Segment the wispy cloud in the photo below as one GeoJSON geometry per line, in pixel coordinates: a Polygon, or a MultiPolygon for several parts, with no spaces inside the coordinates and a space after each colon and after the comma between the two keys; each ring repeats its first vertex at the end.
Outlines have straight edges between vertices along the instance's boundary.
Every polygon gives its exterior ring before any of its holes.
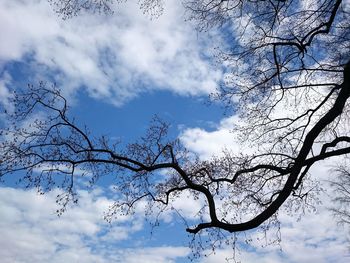
{"type": "Polygon", "coordinates": [[[33,190],[26,190],[1,187],[0,192],[0,205],[1,209],[0,230],[0,244],[2,248],[0,252],[1,262],[7,263],[28,262],[128,262],[171,262],[180,257],[186,257],[190,249],[183,247],[148,247],[143,244],[139,247],[135,245],[135,241],[130,241],[130,236],[141,230],[144,223],[140,212],[132,218],[124,216],[117,218],[111,226],[103,218],[103,212],[107,211],[113,201],[105,197],[102,190],[97,189],[91,192],[79,191],[80,199],[79,204],[72,207],[59,218],[55,213],[56,208],[55,199],[57,191],[50,192],[43,196],[38,194],[33,190]],[[118,248],[122,240],[124,248],[118,248]]]}
{"type": "Polygon", "coordinates": [[[9,100],[11,96],[11,94],[8,88],[8,87],[10,84],[12,79],[10,75],[6,72],[5,72],[0,80],[0,106],[2,106],[8,111],[12,111],[13,109],[13,104],[12,106],[9,100]]]}
{"type": "MultiPolygon", "coordinates": [[[[168,238],[169,243],[162,246],[152,246],[145,242],[138,242],[134,235],[144,231],[144,211],[140,208],[133,217],[123,216],[115,220],[111,226],[102,219],[103,214],[114,201],[105,196],[105,192],[98,188],[91,192],[79,190],[80,199],[78,205],[71,207],[59,218],[54,212],[56,208],[55,199],[57,192],[53,191],[43,195],[39,195],[33,190],[26,190],[1,187],[0,192],[0,205],[2,213],[0,221],[0,242],[1,248],[0,255],[4,263],[31,262],[131,262],[185,262],[190,261],[186,258],[190,253],[190,249],[185,246],[171,246],[172,240],[168,238]]],[[[259,233],[254,231],[249,234],[252,240],[250,245],[241,244],[242,239],[238,236],[236,259],[246,263],[261,262],[299,262],[303,263],[312,262],[344,262],[350,257],[350,253],[346,245],[348,241],[348,233],[338,226],[331,213],[327,208],[330,204],[327,195],[321,196],[323,203],[316,206],[317,212],[307,212],[299,218],[293,213],[280,212],[282,246],[266,245],[264,240],[259,233]]],[[[210,256],[201,258],[199,262],[207,263],[212,262],[221,262],[226,258],[233,258],[232,246],[217,248],[214,254],[209,251],[210,256]]],[[[188,197],[184,195],[179,197],[175,207],[183,212],[185,216],[191,217],[189,208],[188,197]]],[[[316,173],[322,178],[327,178],[325,166],[315,168],[312,172],[316,173]]],[[[163,218],[161,224],[169,224],[169,219],[163,218]]]]}
{"type": "MultiPolygon", "coordinates": [[[[3,40],[0,45],[0,65],[4,71],[6,65],[11,62],[20,62],[27,72],[38,78],[50,78],[59,83],[66,93],[71,93],[84,86],[91,96],[104,99],[117,105],[121,104],[142,93],[157,89],[168,90],[183,95],[203,95],[214,91],[221,76],[221,71],[212,67],[207,55],[211,52],[203,40],[184,19],[182,7],[175,1],[167,1],[164,13],[160,18],[153,20],[143,14],[137,5],[133,1],[117,6],[116,14],[112,16],[83,15],[64,21],[58,17],[46,1],[11,1],[7,0],[0,3],[0,29],[3,40]]],[[[27,76],[29,81],[34,78],[27,76]]]]}

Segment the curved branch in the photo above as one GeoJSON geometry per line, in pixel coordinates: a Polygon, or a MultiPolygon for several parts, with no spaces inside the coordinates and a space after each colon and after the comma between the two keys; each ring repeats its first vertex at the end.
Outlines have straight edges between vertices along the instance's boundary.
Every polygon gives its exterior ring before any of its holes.
{"type": "Polygon", "coordinates": [[[350,60],[344,70],[344,82],[340,85],[341,89],[335,102],[331,109],[316,123],[306,136],[302,147],[296,159],[294,164],[291,168],[290,174],[283,188],[273,202],[263,211],[252,219],[242,223],[232,224],[221,222],[212,219],[211,223],[203,223],[196,226],[196,227],[187,229],[188,232],[193,233],[197,233],[205,228],[216,227],[232,232],[244,231],[258,227],[260,225],[272,216],[282,205],[292,192],[294,188],[294,185],[302,169],[305,165],[305,161],[313,145],[315,140],[325,127],[334,121],[342,112],[346,102],[350,96],[350,60]]]}

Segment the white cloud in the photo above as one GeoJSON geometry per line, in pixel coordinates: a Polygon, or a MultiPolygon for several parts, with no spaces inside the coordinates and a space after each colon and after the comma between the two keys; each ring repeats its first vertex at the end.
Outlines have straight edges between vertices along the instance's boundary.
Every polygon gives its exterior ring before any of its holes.
{"type": "Polygon", "coordinates": [[[213,68],[205,57],[207,50],[201,39],[190,26],[184,22],[182,6],[176,1],[167,1],[165,12],[159,19],[151,20],[145,16],[134,1],[119,5],[114,16],[83,15],[64,21],[57,17],[47,2],[34,0],[28,1],[10,0],[0,2],[0,31],[4,40],[0,45],[0,66],[4,67],[7,63],[15,61],[22,61],[27,57],[27,70],[39,79],[51,75],[67,93],[73,92],[84,85],[92,96],[105,99],[117,105],[122,103],[143,92],[155,89],[169,90],[182,95],[201,95],[213,92],[221,78],[221,72],[213,68]]]}
{"type": "Polygon", "coordinates": [[[196,128],[187,128],[183,130],[179,136],[184,146],[193,152],[199,155],[202,159],[206,159],[210,158],[213,154],[217,155],[221,155],[225,149],[229,150],[235,153],[243,152],[248,154],[251,150],[238,141],[237,135],[231,131],[240,121],[238,117],[234,115],[230,117],[222,119],[218,125],[212,131],[208,131],[202,128],[194,127],[196,128]]]}
{"type": "Polygon", "coordinates": [[[147,248],[134,250],[126,250],[121,253],[121,257],[119,262],[132,263],[146,262],[145,263],[165,262],[169,263],[174,262],[174,259],[178,257],[183,257],[189,254],[189,249],[185,247],[170,247],[164,246],[166,247],[147,248]]]}
{"type": "Polygon", "coordinates": [[[0,224],[0,254],[1,262],[7,263],[32,262],[95,262],[173,262],[176,258],[186,256],[190,251],[185,247],[150,247],[142,248],[134,247],[118,249],[118,242],[122,240],[124,244],[129,239],[131,234],[143,228],[134,226],[144,222],[137,219],[138,215],[134,215],[133,219],[122,217],[114,222],[112,227],[103,220],[103,212],[107,210],[112,201],[103,196],[103,192],[98,190],[90,192],[84,191],[79,191],[79,204],[72,207],[59,218],[54,212],[56,208],[55,199],[58,191],[53,191],[43,195],[39,195],[33,190],[25,190],[1,187],[0,192],[0,207],[1,211],[0,224]]]}
{"type": "Polygon", "coordinates": [[[9,100],[11,96],[11,94],[7,86],[11,83],[11,76],[6,72],[5,72],[0,80],[0,106],[2,106],[8,111],[12,111],[13,109],[13,105],[10,104],[9,100]]]}

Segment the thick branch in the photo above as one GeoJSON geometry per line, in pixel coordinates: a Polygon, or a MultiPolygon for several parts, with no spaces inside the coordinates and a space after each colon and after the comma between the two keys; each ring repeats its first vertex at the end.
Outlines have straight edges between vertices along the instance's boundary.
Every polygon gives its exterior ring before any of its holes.
{"type": "Polygon", "coordinates": [[[296,159],[294,164],[291,168],[291,171],[289,177],[284,186],[274,201],[263,211],[258,215],[252,219],[242,223],[230,224],[213,220],[209,223],[204,223],[200,224],[194,228],[187,229],[188,232],[193,233],[197,233],[202,230],[209,227],[217,227],[232,232],[244,231],[258,227],[260,225],[272,216],[281,206],[290,195],[294,189],[294,185],[302,169],[305,165],[305,161],[313,145],[315,140],[325,127],[332,123],[342,112],[346,102],[350,95],[350,60],[344,70],[344,81],[340,86],[341,88],[337,98],[332,107],[313,127],[306,136],[302,147],[296,159]]]}

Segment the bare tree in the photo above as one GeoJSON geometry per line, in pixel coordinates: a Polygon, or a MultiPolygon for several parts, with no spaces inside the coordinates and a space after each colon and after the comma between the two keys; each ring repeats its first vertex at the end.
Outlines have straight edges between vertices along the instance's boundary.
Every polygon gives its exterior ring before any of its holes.
{"type": "Polygon", "coordinates": [[[130,213],[138,201],[147,200],[150,205],[158,204],[164,210],[180,193],[185,191],[205,200],[194,224],[186,229],[192,235],[204,231],[215,231],[240,232],[277,222],[277,212],[283,205],[286,209],[294,204],[301,206],[308,203],[316,186],[310,178],[309,171],[313,165],[325,159],[337,156],[348,158],[350,151],[349,107],[350,85],[350,23],[348,2],[340,0],[307,1],[287,0],[256,1],[242,0],[185,1],[189,18],[197,22],[200,29],[210,30],[218,25],[229,44],[221,48],[218,54],[229,70],[226,81],[215,96],[241,117],[242,123],[233,128],[234,135],[251,144],[256,151],[237,155],[226,150],[224,157],[215,157],[204,162],[189,155],[178,140],[170,140],[167,135],[168,124],[155,119],[146,135],[137,142],[124,148],[117,144],[113,144],[105,137],[93,138],[85,127],[80,129],[68,115],[66,100],[55,88],[49,88],[42,84],[38,87],[31,86],[28,90],[14,95],[15,110],[8,113],[11,122],[3,132],[0,172],[2,176],[18,171],[26,171],[25,182],[43,192],[59,185],[66,193],[58,198],[63,206],[75,199],[74,182],[76,175],[87,173],[92,175],[89,180],[93,183],[102,175],[112,176],[123,198],[111,208],[110,217],[120,213],[130,213]],[[43,111],[47,114],[28,126],[22,123],[43,111]],[[167,170],[167,177],[159,176],[159,170],[167,170]]]}

